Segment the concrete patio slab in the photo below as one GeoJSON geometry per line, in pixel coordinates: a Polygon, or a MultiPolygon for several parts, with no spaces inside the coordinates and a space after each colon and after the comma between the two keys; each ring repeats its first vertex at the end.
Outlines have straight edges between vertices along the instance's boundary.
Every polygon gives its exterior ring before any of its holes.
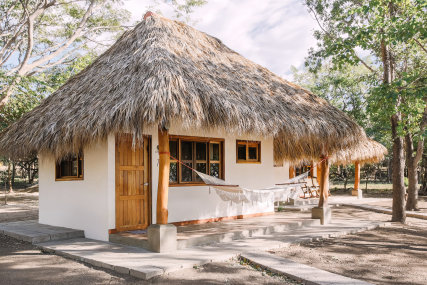
{"type": "Polygon", "coordinates": [[[43,242],[68,239],[75,238],[84,237],[84,232],[81,230],[77,230],[68,228],[52,226],[38,223],[36,220],[31,220],[27,221],[20,221],[16,222],[0,223],[0,233],[10,236],[19,240],[26,241],[34,244],[43,242]]]}
{"type": "MultiPolygon", "coordinates": [[[[278,233],[296,229],[303,227],[316,226],[320,225],[319,219],[301,218],[291,218],[288,214],[278,213],[272,215],[251,218],[195,225],[179,226],[177,228],[178,232],[177,237],[178,245],[178,249],[212,244],[225,242],[259,236],[267,235],[273,233],[278,233]]],[[[148,249],[149,247],[146,234],[142,233],[133,234],[129,232],[122,232],[124,233],[111,234],[109,240],[111,242],[148,249]]]]}
{"type": "Polygon", "coordinates": [[[370,283],[336,274],[313,267],[302,264],[280,257],[267,253],[245,253],[241,254],[240,258],[269,270],[272,272],[284,275],[295,280],[302,282],[305,284],[322,285],[370,285],[370,283]]]}
{"type": "Polygon", "coordinates": [[[254,237],[237,240],[232,240],[211,245],[188,248],[168,253],[153,253],[141,248],[81,238],[61,241],[52,241],[36,245],[46,251],[91,264],[98,267],[110,269],[144,279],[149,279],[156,276],[186,268],[202,265],[211,262],[224,261],[247,252],[257,252],[286,247],[294,243],[298,243],[338,236],[375,228],[386,224],[366,221],[356,221],[350,225],[347,220],[337,220],[326,226],[309,226],[282,232],[276,232],[254,237]]]}

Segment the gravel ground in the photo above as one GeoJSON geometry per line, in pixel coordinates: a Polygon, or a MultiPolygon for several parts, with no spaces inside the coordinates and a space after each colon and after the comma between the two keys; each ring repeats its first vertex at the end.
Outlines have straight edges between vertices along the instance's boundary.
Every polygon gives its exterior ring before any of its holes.
{"type": "Polygon", "coordinates": [[[0,191],[0,223],[27,220],[33,220],[38,219],[38,187],[37,186],[24,189],[15,190],[17,191],[12,194],[7,194],[7,203],[5,206],[5,199],[4,190],[0,191]]]}
{"type": "MultiPolygon", "coordinates": [[[[277,255],[302,263],[325,270],[353,278],[367,281],[376,284],[427,284],[427,221],[408,218],[408,225],[395,224],[379,229],[327,240],[313,242],[300,245],[293,245],[287,248],[271,252],[277,255]]],[[[333,210],[333,216],[351,220],[355,218],[383,221],[389,221],[391,216],[357,209],[343,207],[333,210]]]]}
{"type": "MultiPolygon", "coordinates": [[[[421,197],[419,197],[418,204],[419,212],[422,213],[427,213],[427,197],[423,196],[421,197]]],[[[370,205],[378,206],[387,208],[391,209],[392,207],[392,201],[391,199],[388,201],[380,201],[372,203],[367,203],[370,205]]]]}

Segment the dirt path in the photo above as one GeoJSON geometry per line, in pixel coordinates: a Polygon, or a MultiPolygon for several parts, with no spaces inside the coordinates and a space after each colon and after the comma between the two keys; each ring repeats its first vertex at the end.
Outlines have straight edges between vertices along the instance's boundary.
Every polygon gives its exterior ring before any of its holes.
{"type": "MultiPolygon", "coordinates": [[[[427,197],[423,196],[424,197],[419,197],[418,204],[419,212],[422,213],[427,213],[427,197]]],[[[392,201],[391,199],[388,201],[383,201],[373,202],[367,203],[370,205],[384,207],[390,209],[392,208],[392,201]]]]}
{"type": "Polygon", "coordinates": [[[38,187],[33,187],[21,190],[20,190],[12,194],[7,194],[7,205],[4,204],[5,198],[3,191],[0,192],[0,223],[27,220],[31,220],[38,219],[38,187]]]}
{"type": "MultiPolygon", "coordinates": [[[[294,245],[273,253],[301,263],[346,276],[367,281],[376,284],[427,284],[427,221],[415,219],[408,219],[408,225],[394,224],[385,228],[360,233],[339,238],[313,242],[301,245],[294,245]]],[[[343,218],[353,219],[357,217],[364,219],[389,221],[391,216],[362,210],[343,207],[339,209],[334,209],[333,216],[343,218]]]]}

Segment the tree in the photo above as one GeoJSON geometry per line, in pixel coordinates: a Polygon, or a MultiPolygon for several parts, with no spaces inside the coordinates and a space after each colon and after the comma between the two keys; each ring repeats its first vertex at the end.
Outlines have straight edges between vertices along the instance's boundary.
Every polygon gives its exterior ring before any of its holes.
{"type": "Polygon", "coordinates": [[[371,126],[366,110],[366,101],[369,90],[368,80],[369,74],[363,66],[358,66],[346,65],[339,70],[334,69],[332,64],[326,61],[315,72],[305,69],[300,71],[291,65],[291,69],[293,76],[293,81],[323,98],[339,109],[351,116],[360,125],[366,128],[371,126]]]}
{"type": "MultiPolygon", "coordinates": [[[[311,69],[316,70],[326,58],[338,69],[347,64],[355,65],[362,64],[372,75],[372,81],[371,102],[374,101],[378,107],[376,113],[390,120],[393,145],[393,208],[392,221],[405,222],[406,217],[404,201],[405,197],[404,178],[405,159],[404,154],[404,117],[409,115],[404,112],[409,111],[413,119],[419,117],[416,110],[409,108],[404,94],[407,89],[417,90],[418,83],[425,74],[425,65],[426,52],[425,43],[427,17],[425,11],[427,5],[425,1],[418,0],[306,0],[305,2],[310,12],[318,22],[320,29],[314,33],[318,43],[317,50],[311,49],[307,62],[311,69]],[[361,53],[369,54],[374,61],[371,65],[362,58],[361,53]],[[420,68],[411,61],[415,58],[424,63],[424,67],[420,68]]],[[[419,96],[426,96],[419,92],[411,92],[419,96]]],[[[414,125],[421,125],[418,120],[414,125]]]]}
{"type": "Polygon", "coordinates": [[[4,107],[23,78],[48,71],[58,65],[67,65],[87,50],[95,50],[106,47],[111,40],[124,28],[123,23],[128,21],[129,13],[118,6],[122,2],[117,0],[5,0],[0,3],[0,76],[0,107],[4,107]]]}
{"type": "MultiPolygon", "coordinates": [[[[0,132],[7,128],[10,124],[18,120],[27,112],[31,110],[39,104],[42,99],[50,94],[63,84],[73,75],[79,72],[92,62],[95,57],[94,53],[87,53],[86,55],[75,59],[67,65],[59,65],[51,69],[49,73],[43,73],[27,77],[23,77],[21,81],[17,83],[15,91],[12,95],[9,100],[0,111],[0,132]]],[[[28,183],[32,183],[38,171],[37,166],[37,156],[34,154],[27,157],[14,161],[8,158],[2,159],[8,165],[7,180],[10,192],[13,192],[13,178],[15,165],[17,165],[26,172],[28,179],[28,183]]]]}

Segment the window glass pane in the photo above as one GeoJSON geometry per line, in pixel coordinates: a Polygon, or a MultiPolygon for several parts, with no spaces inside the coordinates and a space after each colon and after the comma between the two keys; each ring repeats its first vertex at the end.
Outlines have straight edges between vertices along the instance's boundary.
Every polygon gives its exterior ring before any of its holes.
{"type": "Polygon", "coordinates": [[[71,176],[78,176],[78,162],[77,157],[73,157],[71,162],[72,166],[71,172],[71,176]]]}
{"type": "Polygon", "coordinates": [[[215,177],[220,178],[220,164],[218,163],[211,163],[210,166],[210,175],[215,177]]]}
{"type": "Polygon", "coordinates": [[[238,160],[246,160],[246,145],[238,144],[237,149],[238,160]]]}
{"type": "Polygon", "coordinates": [[[257,148],[259,147],[255,146],[250,146],[248,149],[249,160],[250,159],[257,159],[257,148]]]}
{"type": "Polygon", "coordinates": [[[83,160],[80,156],[78,162],[78,176],[81,177],[83,176],[83,160]]]}
{"type": "Polygon", "coordinates": [[[210,146],[210,160],[219,161],[220,159],[220,145],[217,143],[211,143],[210,146]]]}
{"type": "Polygon", "coordinates": [[[169,141],[169,145],[171,157],[172,156],[176,158],[178,158],[178,142],[176,141],[169,141]]]}
{"type": "MultiPolygon", "coordinates": [[[[181,169],[181,181],[184,182],[188,182],[193,181],[192,178],[192,170],[184,166],[182,166],[181,169]]],[[[191,163],[184,163],[190,167],[193,167],[193,164],[191,163]]]]}
{"type": "Polygon", "coordinates": [[[207,143],[203,142],[197,142],[196,145],[196,160],[201,160],[206,161],[207,159],[206,153],[206,149],[207,143]]]}
{"type": "Polygon", "coordinates": [[[178,175],[177,168],[177,163],[170,163],[170,168],[169,181],[172,182],[176,182],[174,183],[178,182],[177,175],[178,175]]]}
{"type": "MultiPolygon", "coordinates": [[[[207,173],[207,164],[205,163],[197,163],[196,166],[196,170],[202,173],[207,173]]],[[[195,173],[196,181],[202,181],[202,179],[196,174],[195,173]]]]}
{"type": "Polygon", "coordinates": [[[192,156],[193,146],[193,142],[183,141],[181,143],[181,160],[192,160],[193,154],[192,156]]]}
{"type": "Polygon", "coordinates": [[[71,171],[70,166],[70,164],[68,160],[62,160],[61,163],[61,168],[60,166],[61,171],[60,176],[64,177],[65,176],[70,176],[71,171]]]}

